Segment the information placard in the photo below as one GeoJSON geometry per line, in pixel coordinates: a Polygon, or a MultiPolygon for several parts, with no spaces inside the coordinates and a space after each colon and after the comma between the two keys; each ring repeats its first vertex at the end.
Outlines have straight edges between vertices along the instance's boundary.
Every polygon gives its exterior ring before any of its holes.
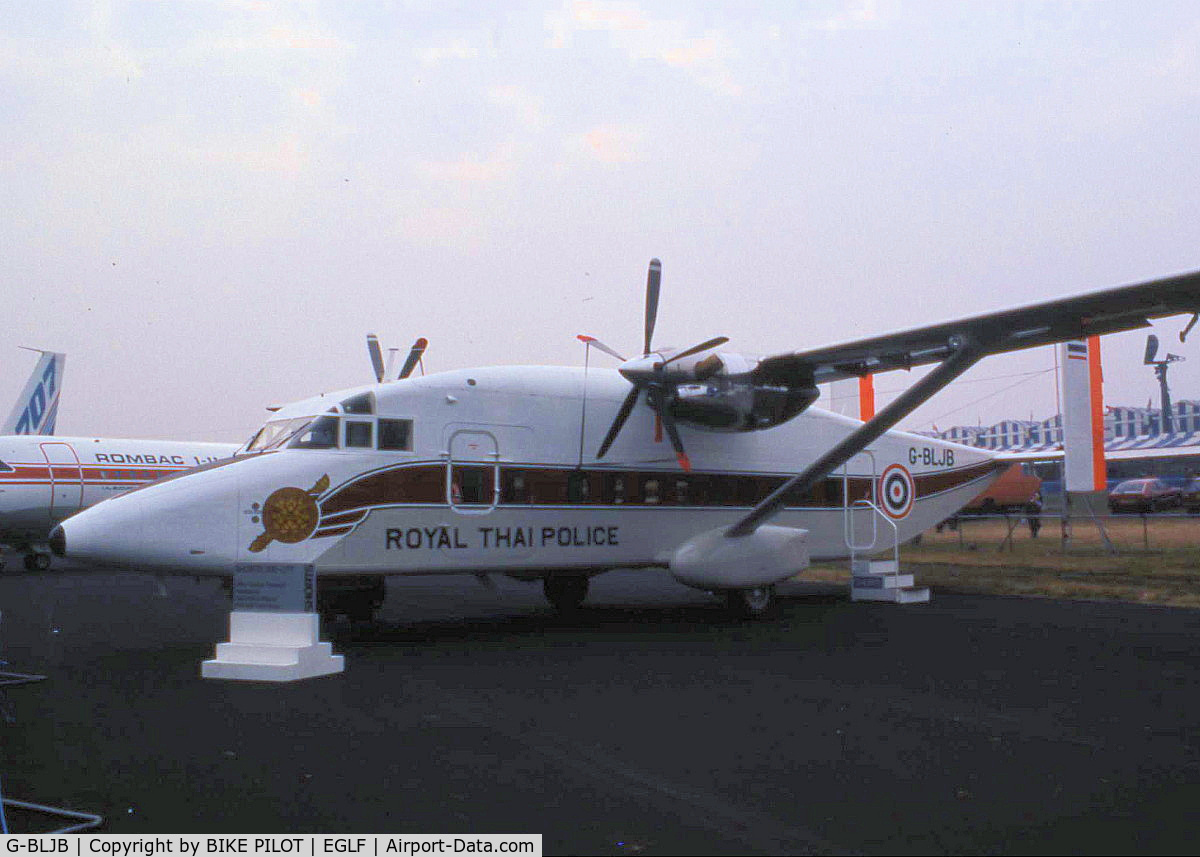
{"type": "Polygon", "coordinates": [[[233,611],[298,613],[315,612],[315,595],[316,591],[315,568],[312,564],[240,563],[235,566],[233,589],[233,611]]]}

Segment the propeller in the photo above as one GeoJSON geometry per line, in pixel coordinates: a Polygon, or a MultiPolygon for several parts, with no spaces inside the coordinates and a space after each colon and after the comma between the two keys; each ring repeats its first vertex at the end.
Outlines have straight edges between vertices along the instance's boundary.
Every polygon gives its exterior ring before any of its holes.
{"type": "Polygon", "coordinates": [[[421,337],[416,340],[413,345],[397,379],[403,379],[408,378],[417,364],[422,358],[424,352],[428,344],[427,338],[421,337]]]}
{"type": "Polygon", "coordinates": [[[367,346],[377,382],[382,382],[384,378],[384,365],[379,340],[375,334],[367,334],[367,346]]]}
{"type": "MultiPolygon", "coordinates": [[[[389,358],[385,369],[382,357],[382,352],[378,338],[375,334],[368,334],[367,339],[368,350],[377,383],[383,383],[391,374],[397,349],[389,349],[389,358]]],[[[407,378],[421,359],[428,345],[427,339],[421,337],[414,342],[397,378],[398,380],[407,378]]]]}
{"type": "MultiPolygon", "coordinates": [[[[656,321],[661,283],[661,261],[655,258],[650,261],[647,279],[644,325],[644,339],[642,357],[627,361],[617,352],[592,336],[578,335],[578,339],[590,347],[594,347],[623,362],[618,371],[633,385],[621,405],[597,453],[597,458],[603,458],[615,441],[637,402],[639,395],[645,390],[647,404],[654,410],[656,417],[656,441],[661,439],[660,426],[664,429],[683,470],[690,471],[690,460],[683,446],[676,423],[669,407],[678,383],[691,383],[698,379],[682,373],[675,378],[668,377],[667,368],[672,363],[728,342],[728,337],[716,337],[665,357],[652,352],[652,341],[656,321]]],[[[708,366],[703,377],[711,377],[720,367],[708,366]]]]}

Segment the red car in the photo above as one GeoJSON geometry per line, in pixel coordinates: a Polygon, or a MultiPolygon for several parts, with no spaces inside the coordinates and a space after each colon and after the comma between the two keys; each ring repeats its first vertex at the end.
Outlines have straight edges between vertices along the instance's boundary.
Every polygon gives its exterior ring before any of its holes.
{"type": "Polygon", "coordinates": [[[1127,512],[1155,512],[1163,509],[1179,507],[1182,503],[1180,489],[1169,486],[1161,480],[1154,478],[1143,478],[1123,481],[1113,488],[1109,495],[1108,501],[1110,510],[1114,513],[1127,512]]]}

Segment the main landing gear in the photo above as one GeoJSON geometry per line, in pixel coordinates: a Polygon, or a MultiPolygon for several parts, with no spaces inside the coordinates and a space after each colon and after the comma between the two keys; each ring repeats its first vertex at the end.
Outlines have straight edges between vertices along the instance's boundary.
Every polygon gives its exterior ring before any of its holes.
{"type": "Polygon", "coordinates": [[[586,575],[560,575],[547,577],[543,581],[544,592],[546,597],[560,614],[569,615],[577,611],[587,596],[589,581],[586,575]]]}
{"type": "Polygon", "coordinates": [[[32,551],[24,556],[23,563],[26,570],[33,572],[40,572],[47,571],[51,565],[51,558],[50,554],[37,551],[32,551]]]}
{"type": "MultiPolygon", "coordinates": [[[[23,565],[26,570],[32,572],[42,572],[46,571],[50,568],[52,558],[50,554],[42,551],[26,549],[26,552],[23,557],[23,565]]],[[[7,559],[5,555],[0,552],[0,573],[4,570],[7,564],[7,559]]]]}
{"type": "Polygon", "coordinates": [[[775,585],[769,585],[746,589],[728,590],[724,593],[727,605],[732,613],[736,616],[744,618],[760,618],[771,614],[777,605],[775,585]]]}

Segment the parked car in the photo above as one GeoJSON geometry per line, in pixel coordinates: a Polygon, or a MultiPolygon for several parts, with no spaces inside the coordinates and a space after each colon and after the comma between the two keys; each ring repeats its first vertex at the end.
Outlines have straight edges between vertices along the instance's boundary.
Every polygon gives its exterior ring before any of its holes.
{"type": "Polygon", "coordinates": [[[1108,500],[1110,510],[1114,513],[1129,512],[1139,512],[1144,513],[1179,507],[1182,503],[1181,490],[1170,486],[1156,477],[1126,480],[1120,483],[1110,492],[1108,500]]]}
{"type": "Polygon", "coordinates": [[[1200,478],[1190,478],[1181,491],[1181,502],[1183,506],[1189,513],[1196,514],[1200,513],[1200,478]]]}

